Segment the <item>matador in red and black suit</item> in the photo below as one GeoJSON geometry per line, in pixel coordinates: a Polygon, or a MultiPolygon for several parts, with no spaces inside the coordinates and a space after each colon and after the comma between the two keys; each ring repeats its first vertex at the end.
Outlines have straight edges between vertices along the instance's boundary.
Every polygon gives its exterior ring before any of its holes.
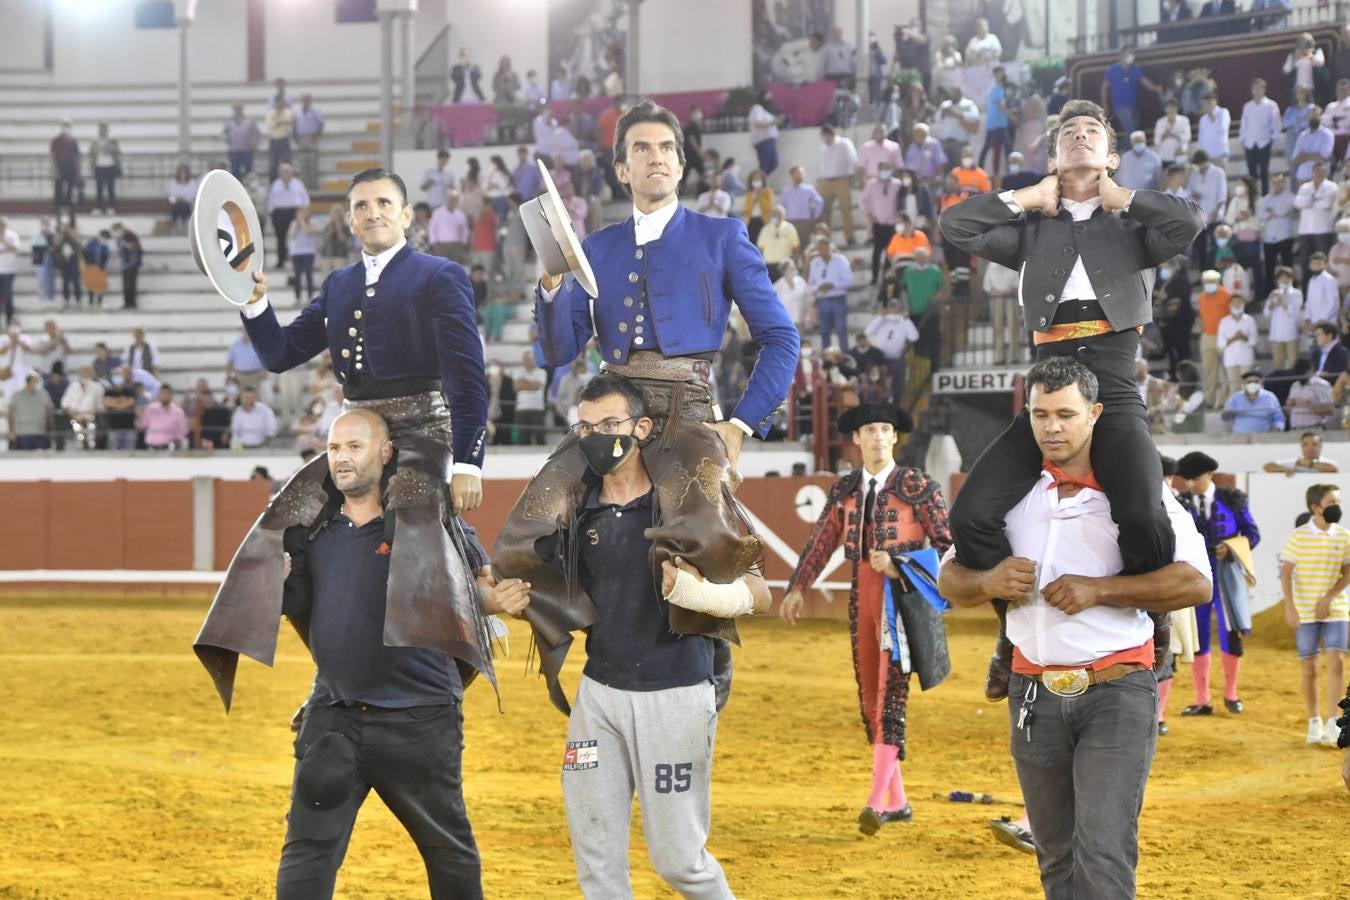
{"type": "Polygon", "coordinates": [[[921,469],[897,465],[891,457],[898,432],[911,430],[909,415],[887,404],[864,404],[840,417],[839,430],[863,447],[864,465],[839,479],[830,489],[824,510],[815,525],[787,587],[789,603],[814,583],[841,542],[852,568],[849,614],[851,646],[862,721],[874,754],[872,794],[859,822],[865,833],[873,833],[880,824],[910,819],[898,762],[905,758],[905,726],[911,674],[917,673],[925,690],[944,679],[950,668],[942,620],[899,573],[897,557],[929,545],[942,554],[951,544],[947,506],[937,482],[921,469]],[[899,630],[898,640],[907,641],[907,654],[894,654],[884,615],[884,587],[889,578],[896,607],[915,612],[899,630]],[[873,433],[888,424],[892,427],[884,436],[873,433]],[[868,440],[877,442],[870,462],[868,440]],[[880,550],[888,559],[873,554],[880,550]]]}

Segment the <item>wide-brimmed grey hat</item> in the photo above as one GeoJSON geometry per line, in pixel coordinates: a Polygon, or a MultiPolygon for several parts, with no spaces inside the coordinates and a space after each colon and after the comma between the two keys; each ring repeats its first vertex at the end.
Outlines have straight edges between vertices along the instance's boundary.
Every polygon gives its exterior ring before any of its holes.
{"type": "Polygon", "coordinates": [[[218,169],[207,172],[200,181],[189,227],[190,243],[195,263],[219,294],[232,304],[240,306],[247,304],[255,288],[253,273],[264,269],[262,229],[249,192],[230,172],[218,169]]]}
{"type": "Polygon", "coordinates": [[[592,269],[572,226],[570,216],[543,161],[537,161],[545,189],[544,193],[522,204],[519,211],[531,242],[546,273],[553,276],[572,274],[590,297],[597,298],[598,290],[592,269]]]}

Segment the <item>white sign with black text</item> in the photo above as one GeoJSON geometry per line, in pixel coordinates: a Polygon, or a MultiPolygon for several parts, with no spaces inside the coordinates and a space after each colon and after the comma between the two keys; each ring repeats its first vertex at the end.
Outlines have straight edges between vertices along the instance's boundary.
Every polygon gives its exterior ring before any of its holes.
{"type": "Polygon", "coordinates": [[[934,374],[932,393],[939,394],[1000,393],[1011,393],[1014,389],[1016,380],[1021,373],[1018,369],[981,369],[979,370],[942,370],[934,374]]]}

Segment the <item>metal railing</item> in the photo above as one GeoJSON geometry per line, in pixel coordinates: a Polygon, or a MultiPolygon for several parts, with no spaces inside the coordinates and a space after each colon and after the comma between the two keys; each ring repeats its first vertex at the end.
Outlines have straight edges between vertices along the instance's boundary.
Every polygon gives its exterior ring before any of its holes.
{"type": "Polygon", "coordinates": [[[416,149],[424,149],[431,146],[439,139],[440,131],[435,121],[427,118],[421,113],[424,108],[443,104],[450,95],[449,81],[450,71],[450,25],[446,24],[414,63],[414,90],[415,110],[405,112],[415,124],[412,133],[416,149]]]}
{"type": "MultiPolygon", "coordinates": [[[[1201,18],[1195,17],[1176,23],[1158,23],[1118,28],[1105,32],[1077,36],[1071,39],[1074,55],[1114,52],[1124,47],[1140,47],[1232,37],[1263,31],[1293,32],[1321,25],[1341,24],[1350,12],[1350,2],[1335,0],[1323,6],[1302,6],[1289,10],[1276,9],[1201,18]]],[[[1291,44],[1295,34],[1289,33],[1291,44]]]]}

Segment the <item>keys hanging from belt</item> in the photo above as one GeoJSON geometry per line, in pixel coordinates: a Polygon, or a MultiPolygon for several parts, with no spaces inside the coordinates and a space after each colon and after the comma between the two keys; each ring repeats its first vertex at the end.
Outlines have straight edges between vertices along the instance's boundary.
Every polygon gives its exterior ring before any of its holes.
{"type": "Polygon", "coordinates": [[[1039,683],[1031,680],[1023,697],[1016,724],[1016,728],[1024,732],[1027,742],[1031,742],[1031,727],[1034,715],[1032,705],[1036,700],[1039,683]]]}

